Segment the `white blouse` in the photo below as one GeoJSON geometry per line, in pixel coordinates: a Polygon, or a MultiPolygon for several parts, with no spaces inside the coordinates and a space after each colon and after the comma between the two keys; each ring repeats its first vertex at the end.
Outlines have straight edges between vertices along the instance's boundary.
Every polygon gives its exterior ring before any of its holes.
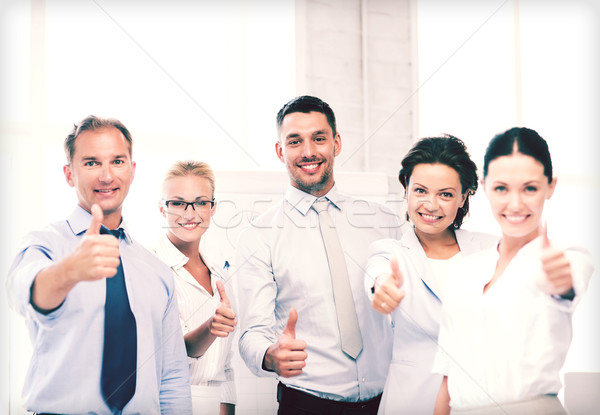
{"type": "MultiPolygon", "coordinates": [[[[211,262],[209,258],[201,254],[204,261],[210,270],[213,295],[209,294],[184,267],[189,259],[169,241],[165,233],[159,239],[154,250],[157,256],[173,270],[181,325],[184,335],[202,324],[213,315],[220,302],[220,298],[216,285],[217,279],[222,281],[233,309],[236,310],[235,291],[230,275],[228,262],[218,263],[211,262]]],[[[230,333],[228,337],[216,339],[203,356],[196,358],[188,357],[190,373],[190,384],[204,386],[221,386],[221,403],[236,404],[236,395],[233,370],[231,366],[232,348],[234,333],[230,333]]]]}
{"type": "Polygon", "coordinates": [[[483,289],[493,275],[499,256],[496,248],[485,250],[470,256],[449,270],[448,278],[453,282],[446,286],[446,296],[443,306],[443,316],[439,335],[438,350],[432,371],[448,376],[448,387],[452,409],[461,409],[505,403],[546,394],[557,394],[562,387],[559,372],[563,365],[572,338],[572,323],[571,318],[575,305],[585,291],[593,269],[591,256],[584,249],[573,247],[566,248],[565,252],[571,263],[575,298],[571,301],[544,293],[540,288],[544,280],[540,259],[541,239],[538,238],[523,247],[512,260],[498,280],[484,294],[483,289]]]}
{"type": "Polygon", "coordinates": [[[444,301],[445,286],[446,286],[448,270],[463,258],[462,252],[460,251],[449,259],[439,259],[427,258],[427,262],[428,262],[431,268],[432,272],[432,276],[435,280],[436,284],[439,288],[436,294],[441,301],[444,301]]]}

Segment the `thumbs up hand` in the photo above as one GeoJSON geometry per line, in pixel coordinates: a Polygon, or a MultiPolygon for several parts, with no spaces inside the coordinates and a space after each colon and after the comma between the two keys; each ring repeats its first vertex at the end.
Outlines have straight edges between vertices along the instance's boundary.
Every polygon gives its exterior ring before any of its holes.
{"type": "Polygon", "coordinates": [[[544,292],[551,295],[563,295],[571,292],[573,285],[570,262],[564,251],[552,246],[547,234],[547,225],[544,225],[542,232],[542,240],[541,261],[544,280],[540,281],[539,288],[544,292]]]}
{"type": "Polygon", "coordinates": [[[374,294],[372,302],[372,307],[377,311],[383,314],[389,314],[397,308],[406,293],[400,288],[403,284],[403,277],[399,267],[397,258],[394,257],[390,260],[391,272],[390,274],[381,274],[375,279],[374,294]]]}
{"type": "Polygon", "coordinates": [[[237,324],[236,313],[231,307],[224,285],[221,281],[217,281],[216,284],[221,300],[221,301],[212,318],[210,324],[210,332],[213,336],[220,337],[227,337],[229,333],[233,332],[237,324]]]}
{"type": "Polygon", "coordinates": [[[305,350],[307,346],[306,342],[302,340],[296,339],[295,327],[297,322],[298,316],[296,309],[292,308],[290,311],[288,320],[285,328],[282,334],[275,343],[268,348],[263,361],[263,369],[276,372],[279,376],[286,377],[291,377],[296,376],[302,373],[302,368],[306,366],[306,362],[307,354],[305,350]]]}
{"type": "Polygon", "coordinates": [[[81,281],[92,281],[111,277],[115,275],[119,264],[119,240],[112,235],[106,234],[100,234],[100,229],[103,218],[103,214],[101,208],[97,205],[93,205],[91,209],[92,217],[92,221],[81,242],[74,252],[70,256],[65,258],[65,262],[68,279],[75,283],[81,281]]]}

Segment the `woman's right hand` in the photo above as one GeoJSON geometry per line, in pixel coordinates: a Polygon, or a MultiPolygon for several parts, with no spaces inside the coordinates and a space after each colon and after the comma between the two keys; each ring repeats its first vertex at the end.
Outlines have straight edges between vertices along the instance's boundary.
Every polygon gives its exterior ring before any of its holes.
{"type": "Polygon", "coordinates": [[[218,308],[216,309],[215,314],[212,318],[210,324],[210,332],[213,336],[220,337],[227,337],[230,333],[234,331],[237,324],[236,313],[232,308],[224,287],[221,281],[217,281],[216,286],[221,298],[221,301],[218,308]]]}
{"type": "Polygon", "coordinates": [[[403,277],[396,258],[390,259],[391,273],[379,275],[375,280],[374,291],[374,296],[372,302],[372,307],[379,312],[383,314],[389,314],[397,308],[406,293],[401,288],[403,284],[403,277]]]}

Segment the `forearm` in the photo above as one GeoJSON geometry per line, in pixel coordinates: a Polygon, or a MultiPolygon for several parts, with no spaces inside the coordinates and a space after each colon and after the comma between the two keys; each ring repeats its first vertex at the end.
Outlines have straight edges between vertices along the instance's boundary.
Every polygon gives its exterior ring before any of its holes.
{"type": "Polygon", "coordinates": [[[30,301],[33,306],[41,312],[49,312],[59,307],[64,301],[67,295],[76,284],[66,279],[65,265],[64,260],[53,264],[40,271],[36,276],[31,287],[31,296],[30,301]]]}
{"type": "Polygon", "coordinates": [[[235,413],[235,405],[227,403],[221,403],[220,406],[220,415],[234,415],[235,413]]]}
{"type": "Polygon", "coordinates": [[[198,358],[204,355],[213,342],[217,338],[210,333],[210,325],[212,317],[206,321],[195,329],[185,334],[184,338],[187,354],[190,357],[198,358]]]}
{"type": "Polygon", "coordinates": [[[272,344],[265,352],[262,362],[262,370],[264,370],[270,372],[275,372],[275,362],[273,356],[273,351],[277,345],[273,344],[272,344]]]}
{"type": "Polygon", "coordinates": [[[436,399],[434,410],[434,415],[450,415],[450,399],[447,384],[447,376],[444,376],[436,399]]]}
{"type": "Polygon", "coordinates": [[[192,413],[191,403],[190,378],[188,364],[178,312],[176,297],[172,296],[169,304],[166,310],[162,323],[162,332],[170,334],[165,336],[163,345],[158,352],[162,354],[162,373],[159,398],[161,407],[161,414],[171,414],[175,415],[192,413]]]}

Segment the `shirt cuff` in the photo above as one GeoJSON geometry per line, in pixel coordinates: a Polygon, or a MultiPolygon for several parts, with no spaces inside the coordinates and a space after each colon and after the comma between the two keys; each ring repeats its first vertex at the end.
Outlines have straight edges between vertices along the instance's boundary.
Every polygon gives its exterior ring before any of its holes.
{"type": "Polygon", "coordinates": [[[234,381],[229,381],[221,383],[221,403],[225,403],[235,405],[237,404],[237,397],[235,385],[234,381]]]}
{"type": "Polygon", "coordinates": [[[36,278],[39,273],[53,262],[46,259],[40,259],[31,262],[19,269],[13,277],[13,301],[18,311],[26,317],[34,321],[41,326],[51,326],[53,321],[63,314],[64,304],[67,300],[67,298],[55,309],[49,312],[42,312],[32,305],[31,300],[31,289],[36,278]]]}

